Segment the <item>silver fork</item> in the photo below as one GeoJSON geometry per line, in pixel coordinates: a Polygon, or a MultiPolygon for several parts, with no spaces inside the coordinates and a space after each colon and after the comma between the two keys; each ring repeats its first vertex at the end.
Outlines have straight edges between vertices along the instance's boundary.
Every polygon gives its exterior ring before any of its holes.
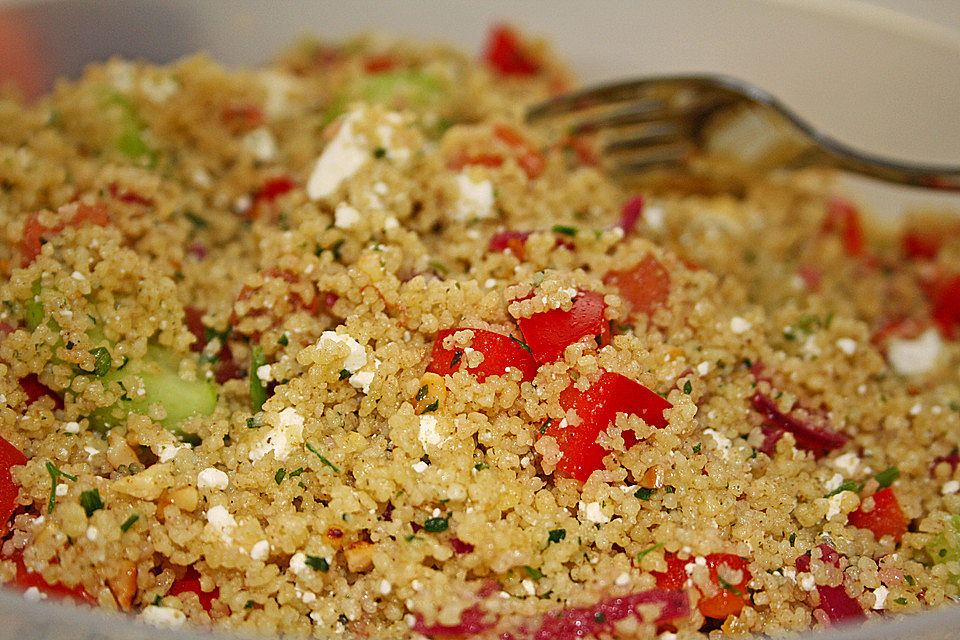
{"type": "Polygon", "coordinates": [[[532,106],[525,115],[530,123],[565,117],[570,121],[568,130],[571,136],[598,133],[605,134],[601,152],[610,171],[631,175],[654,169],[675,169],[684,167],[695,157],[732,159],[755,169],[766,170],[784,166],[828,166],[889,182],[941,190],[960,190],[960,166],[924,164],[901,161],[858,150],[816,129],[768,92],[741,80],[721,75],[678,75],[646,78],[601,85],[562,95],[532,106]]]}

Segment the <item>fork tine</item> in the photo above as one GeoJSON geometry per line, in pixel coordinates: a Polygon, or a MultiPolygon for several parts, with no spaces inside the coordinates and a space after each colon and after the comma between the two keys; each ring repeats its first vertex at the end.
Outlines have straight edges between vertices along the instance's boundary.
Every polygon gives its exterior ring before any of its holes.
{"type": "Polygon", "coordinates": [[[635,153],[640,149],[677,142],[690,138],[691,125],[685,121],[681,120],[654,121],[632,129],[629,135],[614,137],[605,142],[602,150],[603,154],[613,156],[628,153],[635,153]]]}
{"type": "Polygon", "coordinates": [[[669,143],[638,148],[632,155],[612,161],[609,170],[614,173],[623,174],[632,174],[657,168],[673,168],[685,165],[696,150],[694,145],[687,143],[674,141],[669,143]]]}

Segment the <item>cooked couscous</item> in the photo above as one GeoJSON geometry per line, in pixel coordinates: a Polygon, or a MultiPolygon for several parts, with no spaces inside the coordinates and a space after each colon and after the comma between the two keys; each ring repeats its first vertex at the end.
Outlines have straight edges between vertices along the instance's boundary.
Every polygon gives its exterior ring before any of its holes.
{"type": "Polygon", "coordinates": [[[603,634],[618,637],[775,634],[940,607],[957,597],[960,578],[960,234],[951,218],[929,212],[908,216],[900,231],[872,229],[853,204],[830,193],[830,176],[801,173],[744,178],[733,171],[632,188],[613,182],[598,165],[589,140],[569,139],[559,127],[524,125],[524,107],[573,86],[569,74],[544,46],[497,26],[480,61],[443,47],[363,38],[337,46],[303,41],[268,68],[235,71],[198,56],[164,67],[112,60],[28,106],[10,95],[0,102],[0,580],[32,599],[68,597],[161,625],[199,624],[270,635],[385,638],[479,636],[560,640],[603,634]]]}

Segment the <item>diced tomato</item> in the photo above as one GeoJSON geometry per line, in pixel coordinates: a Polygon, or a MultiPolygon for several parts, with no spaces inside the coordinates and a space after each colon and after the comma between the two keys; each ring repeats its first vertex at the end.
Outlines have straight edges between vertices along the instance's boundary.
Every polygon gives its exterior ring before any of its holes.
{"type": "Polygon", "coordinates": [[[497,24],[491,28],[485,49],[484,60],[499,74],[505,76],[528,76],[536,74],[540,69],[540,61],[522,49],[520,40],[516,32],[509,26],[502,24],[497,24]]]}
{"type": "Polygon", "coordinates": [[[47,227],[39,221],[39,215],[35,213],[30,215],[26,220],[19,246],[22,265],[27,266],[33,262],[40,253],[43,241],[46,237],[60,233],[66,226],[79,227],[87,225],[106,226],[109,222],[107,211],[105,206],[101,204],[90,205],[82,202],[76,205],[76,211],[68,221],[51,227],[47,227]]]}
{"type": "Polygon", "coordinates": [[[935,259],[941,249],[942,241],[941,236],[931,231],[914,228],[910,228],[905,230],[901,238],[901,244],[902,250],[905,256],[910,259],[935,259]]]}
{"type": "MultiPolygon", "coordinates": [[[[672,406],[668,401],[635,381],[616,373],[604,372],[597,381],[584,392],[580,392],[571,386],[560,395],[561,406],[567,410],[573,408],[581,422],[575,426],[565,425],[553,420],[545,427],[543,435],[553,437],[559,446],[562,456],[557,466],[558,470],[582,482],[586,481],[593,472],[603,468],[603,458],[610,452],[596,442],[599,434],[613,424],[617,413],[623,413],[637,415],[650,425],[661,428],[668,424],[662,413],[672,406]]],[[[633,431],[624,431],[622,436],[628,448],[637,442],[633,431]]]]}
{"type": "Polygon", "coordinates": [[[499,139],[518,150],[517,161],[530,179],[534,179],[541,175],[545,167],[545,160],[541,152],[537,149],[518,132],[514,129],[505,125],[497,124],[494,128],[494,135],[499,139]]]}
{"type": "Polygon", "coordinates": [[[907,530],[908,522],[891,487],[886,487],[873,494],[874,508],[870,511],[864,511],[863,505],[848,516],[848,523],[858,528],[869,529],[878,541],[885,535],[893,536],[894,541],[899,542],[902,536],[907,530]]]}
{"type": "Polygon", "coordinates": [[[952,339],[960,338],[960,276],[954,276],[934,287],[931,296],[931,302],[932,308],[931,315],[945,337],[952,339]]]}
{"type": "MultiPolygon", "coordinates": [[[[832,623],[839,623],[845,621],[852,621],[863,617],[863,610],[858,601],[850,597],[842,584],[834,587],[822,585],[816,586],[820,599],[820,604],[818,608],[824,612],[832,623]]],[[[821,551],[821,558],[823,562],[839,568],[840,564],[840,556],[833,548],[824,543],[817,546],[821,551]]],[[[808,553],[799,557],[795,563],[797,573],[810,573],[811,563],[811,558],[808,553]]]]}
{"type": "Polygon", "coordinates": [[[489,241],[489,250],[497,252],[501,252],[509,249],[521,262],[525,257],[525,242],[533,232],[527,231],[503,230],[494,234],[489,241]]]}
{"type": "Polygon", "coordinates": [[[845,253],[852,257],[862,256],[865,248],[865,240],[859,212],[855,206],[847,200],[836,196],[828,204],[827,213],[822,226],[824,233],[838,233],[845,253]]]}
{"type": "Polygon", "coordinates": [[[184,306],[185,322],[186,326],[196,339],[190,346],[190,350],[196,352],[201,352],[206,344],[206,329],[202,322],[203,311],[191,305],[184,306]]]}
{"type": "Polygon", "coordinates": [[[18,380],[19,384],[26,394],[28,399],[26,404],[31,404],[43,397],[50,397],[54,402],[55,409],[62,409],[64,406],[62,398],[52,390],[41,382],[36,374],[29,374],[18,380]]]}
{"type": "Polygon", "coordinates": [[[446,337],[465,329],[450,329],[440,331],[436,337],[427,371],[441,375],[450,375],[462,368],[473,375],[481,382],[491,375],[502,375],[511,367],[522,371],[523,380],[531,380],[535,377],[538,367],[537,363],[526,349],[516,339],[490,331],[479,329],[468,329],[474,333],[470,347],[483,354],[484,358],[478,367],[471,368],[466,366],[466,355],[462,349],[445,349],[442,342],[446,337]]]}
{"type": "Polygon", "coordinates": [[[143,196],[133,191],[125,190],[121,191],[119,187],[116,183],[111,183],[108,188],[110,195],[119,201],[130,204],[135,204],[145,206],[153,206],[154,202],[153,199],[143,196]]]}
{"type": "Polygon", "coordinates": [[[578,293],[570,310],[552,309],[518,320],[518,324],[526,342],[529,346],[533,356],[538,362],[547,363],[553,362],[561,358],[567,346],[587,336],[599,337],[601,345],[609,342],[610,334],[609,324],[604,315],[605,304],[601,293],[588,291],[578,293]]]}
{"type": "Polygon", "coordinates": [[[0,437],[0,539],[5,534],[10,520],[15,510],[19,489],[12,477],[11,471],[12,467],[24,465],[28,461],[25,455],[4,439],[0,437]]]}
{"type": "Polygon", "coordinates": [[[823,277],[822,271],[816,266],[805,264],[798,265],[798,274],[803,281],[807,289],[813,291],[817,291],[820,287],[822,283],[823,277]]]}
{"type": "Polygon", "coordinates": [[[930,325],[926,322],[916,318],[906,318],[887,321],[878,328],[871,337],[871,343],[878,346],[882,346],[891,338],[895,337],[907,339],[915,339],[930,325]]]}
{"type": "Polygon", "coordinates": [[[221,113],[221,121],[236,133],[243,133],[262,125],[264,122],[264,116],[263,111],[258,105],[246,103],[231,105],[223,109],[221,113]]]}
{"type": "Polygon", "coordinates": [[[290,176],[280,175],[267,180],[254,194],[252,204],[246,212],[247,219],[251,220],[266,218],[272,223],[275,219],[277,213],[273,204],[276,199],[294,189],[298,185],[290,176]]]}
{"type": "Polygon", "coordinates": [[[380,73],[392,70],[397,67],[398,63],[397,59],[392,54],[383,54],[369,57],[364,62],[364,68],[367,73],[380,73]]]}
{"type": "Polygon", "coordinates": [[[174,596],[189,592],[195,593],[198,597],[201,605],[204,610],[210,612],[212,601],[219,598],[219,590],[216,586],[210,591],[207,592],[202,590],[200,582],[200,574],[192,566],[187,568],[183,576],[175,580],[171,586],[168,595],[174,596]]]}
{"type": "Polygon", "coordinates": [[[638,263],[627,269],[610,271],[604,277],[604,283],[615,287],[630,306],[630,316],[641,314],[650,315],[654,310],[665,304],[669,295],[670,277],[665,267],[653,255],[647,255],[638,263]]]}
{"type": "Polygon", "coordinates": [[[737,615],[750,601],[747,586],[752,577],[747,568],[748,562],[744,558],[731,554],[721,554],[717,553],[706,556],[707,565],[709,569],[711,579],[719,588],[717,595],[701,597],[697,606],[701,613],[708,618],[724,619],[731,615],[737,615]],[[728,572],[738,573],[742,576],[741,580],[735,583],[725,580],[721,582],[720,577],[728,572]]]}
{"type": "Polygon", "coordinates": [[[16,574],[12,582],[6,586],[22,591],[32,588],[36,588],[41,593],[54,598],[69,598],[79,603],[85,603],[96,604],[96,600],[88,593],[82,585],[71,588],[58,583],[50,584],[45,581],[41,574],[29,570],[24,563],[21,552],[16,552],[12,559],[16,566],[16,574]]]}
{"type": "MultiPolygon", "coordinates": [[[[748,560],[732,554],[717,553],[707,555],[705,558],[711,580],[716,586],[718,592],[710,596],[703,595],[703,590],[697,607],[704,616],[717,619],[724,619],[731,615],[737,615],[750,601],[747,586],[752,577],[747,568],[748,560]],[[721,583],[720,578],[721,570],[725,575],[739,572],[740,579],[735,584],[725,580],[721,583]]],[[[674,554],[665,554],[668,567],[667,571],[655,573],[658,589],[681,590],[688,581],[687,567],[694,562],[693,559],[681,560],[674,554]]]]}

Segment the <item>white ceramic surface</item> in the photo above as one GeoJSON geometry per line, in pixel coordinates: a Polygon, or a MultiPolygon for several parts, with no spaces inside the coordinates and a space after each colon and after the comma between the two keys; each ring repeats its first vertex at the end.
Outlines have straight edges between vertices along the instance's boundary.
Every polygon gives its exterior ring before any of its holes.
{"type": "MultiPolygon", "coordinates": [[[[162,0],[151,3],[91,0],[33,5],[0,0],[0,9],[14,12],[38,30],[39,43],[60,71],[74,74],[82,63],[116,54],[163,61],[200,49],[229,64],[251,64],[267,60],[295,36],[308,32],[334,38],[369,29],[413,37],[441,39],[478,52],[489,23],[504,18],[550,39],[586,80],[680,71],[714,71],[740,76],[772,91],[806,117],[839,138],[871,151],[917,160],[960,163],[960,2],[949,0],[877,0],[872,4],[847,0],[646,0],[629,2],[540,0],[527,2],[442,0],[435,2],[389,0],[237,2],[162,0]]],[[[18,596],[0,592],[0,640],[188,638],[202,634],[161,631],[120,622],[103,614],[46,603],[28,603],[18,596]]],[[[960,608],[949,608],[883,626],[872,626],[846,634],[845,638],[960,638],[960,608]]],[[[960,208],[959,198],[909,190],[877,188],[857,181],[844,183],[877,212],[887,216],[919,203],[947,203],[960,208]]]]}

